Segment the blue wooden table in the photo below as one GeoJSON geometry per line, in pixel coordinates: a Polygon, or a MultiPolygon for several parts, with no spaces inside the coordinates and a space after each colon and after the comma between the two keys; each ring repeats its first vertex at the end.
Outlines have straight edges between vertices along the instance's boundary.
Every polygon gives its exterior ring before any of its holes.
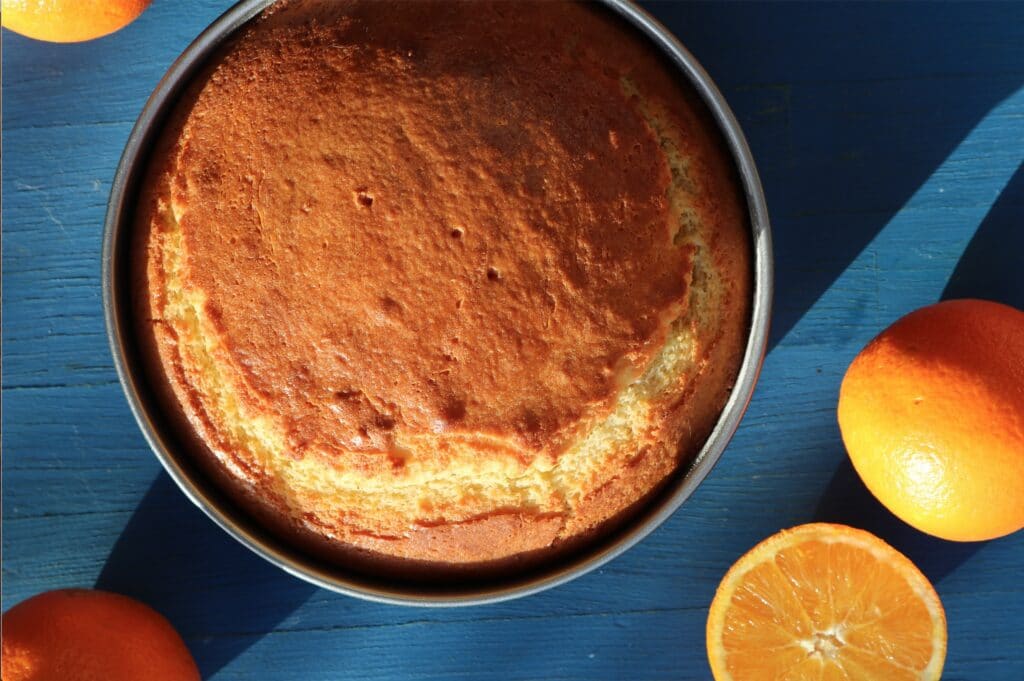
{"type": "Polygon", "coordinates": [[[112,174],[134,119],[164,70],[199,31],[226,8],[229,0],[157,1],[135,24],[110,37],[82,45],[46,45],[3,32],[3,609],[43,589],[94,585],[139,597],[167,615],[186,639],[207,679],[561,679],[707,679],[703,626],[713,590],[729,565],[752,544],[781,528],[817,519],[845,522],[874,531],[910,556],[934,582],[949,615],[948,680],[1024,679],[1024,533],[984,544],[954,544],[931,539],[900,523],[868,495],[846,461],[834,413],[843,370],[862,345],[895,317],[941,298],[975,296],[1024,305],[1024,4],[927,5],[655,4],[650,8],[692,49],[721,87],[746,130],[762,175],[773,220],[777,252],[777,296],[771,347],[753,402],[720,464],[691,500],[645,542],[601,570],[542,595],[494,606],[442,611],[376,605],[314,588],[279,571],[235,543],[192,507],[162,472],[136,427],[114,375],[101,318],[99,253],[103,217],[112,174]]]}

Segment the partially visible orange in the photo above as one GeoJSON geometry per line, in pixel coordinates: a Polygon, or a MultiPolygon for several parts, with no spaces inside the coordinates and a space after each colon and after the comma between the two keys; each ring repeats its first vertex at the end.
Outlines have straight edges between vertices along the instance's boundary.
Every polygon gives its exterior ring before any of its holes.
{"type": "Polygon", "coordinates": [[[738,560],[724,577],[711,604],[707,625],[707,650],[714,678],[718,681],[930,681],[940,679],[945,657],[947,637],[944,610],[931,584],[907,558],[871,533],[841,525],[818,523],[799,526],[770,536],[738,560]]]}
{"type": "Polygon", "coordinates": [[[194,661],[181,638],[165,618],[147,606],[131,598],[107,592],[81,589],[68,589],[46,592],[27,599],[2,615],[2,681],[192,681],[199,681],[200,677],[194,661]]]}
{"type": "Polygon", "coordinates": [[[114,32],[130,23],[147,8],[152,0],[2,0],[2,12],[0,18],[3,27],[34,39],[55,42],[78,42],[94,39],[114,32]]]}
{"type": "Polygon", "coordinates": [[[969,541],[997,538],[1024,528],[1024,312],[996,303],[978,300],[952,300],[922,308],[903,317],[868,344],[851,364],[842,383],[838,408],[839,426],[853,465],[870,491],[899,518],[922,531],[948,540],[969,541]]]}

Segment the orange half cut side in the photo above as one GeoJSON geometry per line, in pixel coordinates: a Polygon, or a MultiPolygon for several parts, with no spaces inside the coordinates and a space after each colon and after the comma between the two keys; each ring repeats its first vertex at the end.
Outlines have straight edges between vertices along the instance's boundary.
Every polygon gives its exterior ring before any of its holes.
{"type": "Polygon", "coordinates": [[[811,523],[783,531],[761,542],[733,565],[720,584],[709,612],[706,637],[709,658],[715,681],[930,681],[940,679],[945,657],[947,636],[944,610],[932,585],[910,560],[877,537],[867,532],[842,525],[811,523]]]}

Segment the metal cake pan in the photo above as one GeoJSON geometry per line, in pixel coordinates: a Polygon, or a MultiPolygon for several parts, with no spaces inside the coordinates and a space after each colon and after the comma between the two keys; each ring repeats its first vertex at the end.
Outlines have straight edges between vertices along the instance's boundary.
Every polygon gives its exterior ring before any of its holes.
{"type": "Polygon", "coordinates": [[[705,70],[667,29],[629,0],[605,0],[604,5],[646,36],[678,69],[680,78],[696,90],[713,117],[731,153],[748,207],[753,251],[753,297],[750,329],[744,356],[733,391],[714,428],[698,455],[671,479],[653,502],[617,529],[567,559],[497,580],[439,586],[377,578],[322,560],[300,550],[266,530],[226,496],[196,466],[163,419],[146,381],[137,353],[133,331],[128,257],[137,187],[146,170],[149,152],[160,132],[161,126],[183,89],[210,56],[232,34],[274,0],[241,0],[201,33],[170,67],[144,106],[130,135],[111,186],[102,249],[102,292],[107,332],[115,366],[129,405],[145,437],[163,467],[188,498],[228,534],[265,559],[289,573],[318,586],[363,599],[396,604],[426,606],[456,606],[491,603],[533,594],[572,580],[612,560],[643,539],[675,512],[711,471],[731,439],[750,400],[766,352],[773,285],[773,259],[768,215],[759,176],[743,133],[727,103],[705,70]]]}

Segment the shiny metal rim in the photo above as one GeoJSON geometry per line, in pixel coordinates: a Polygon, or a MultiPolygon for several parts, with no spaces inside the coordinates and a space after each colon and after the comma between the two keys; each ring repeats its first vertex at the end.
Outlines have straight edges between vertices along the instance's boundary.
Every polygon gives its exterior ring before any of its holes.
{"type": "Polygon", "coordinates": [[[773,258],[768,214],[757,170],[739,124],[718,89],[696,59],[660,24],[629,0],[604,0],[607,6],[641,31],[667,55],[702,98],[715,119],[733,155],[749,209],[754,251],[754,293],[750,334],[734,390],[706,444],[685,472],[663,493],[661,501],[619,531],[574,559],[529,575],[462,590],[453,587],[445,590],[373,579],[312,558],[278,540],[226,500],[214,486],[196,473],[186,458],[178,454],[161,431],[130,351],[132,330],[126,321],[130,306],[125,294],[124,254],[126,235],[131,227],[133,189],[145,168],[146,154],[177,95],[210,54],[236,30],[274,0],[241,0],[200,34],[167,71],[145,105],[129,137],[112,184],[105,224],[102,251],[102,293],[106,326],[114,364],[131,409],[145,437],[163,467],[189,499],[226,532],[254,552],[289,573],[318,586],[363,599],[401,605],[445,607],[492,603],[534,594],[569,581],[607,563],[643,539],[675,512],[711,471],[731,439],[750,400],[766,352],[773,284],[773,258]]]}

